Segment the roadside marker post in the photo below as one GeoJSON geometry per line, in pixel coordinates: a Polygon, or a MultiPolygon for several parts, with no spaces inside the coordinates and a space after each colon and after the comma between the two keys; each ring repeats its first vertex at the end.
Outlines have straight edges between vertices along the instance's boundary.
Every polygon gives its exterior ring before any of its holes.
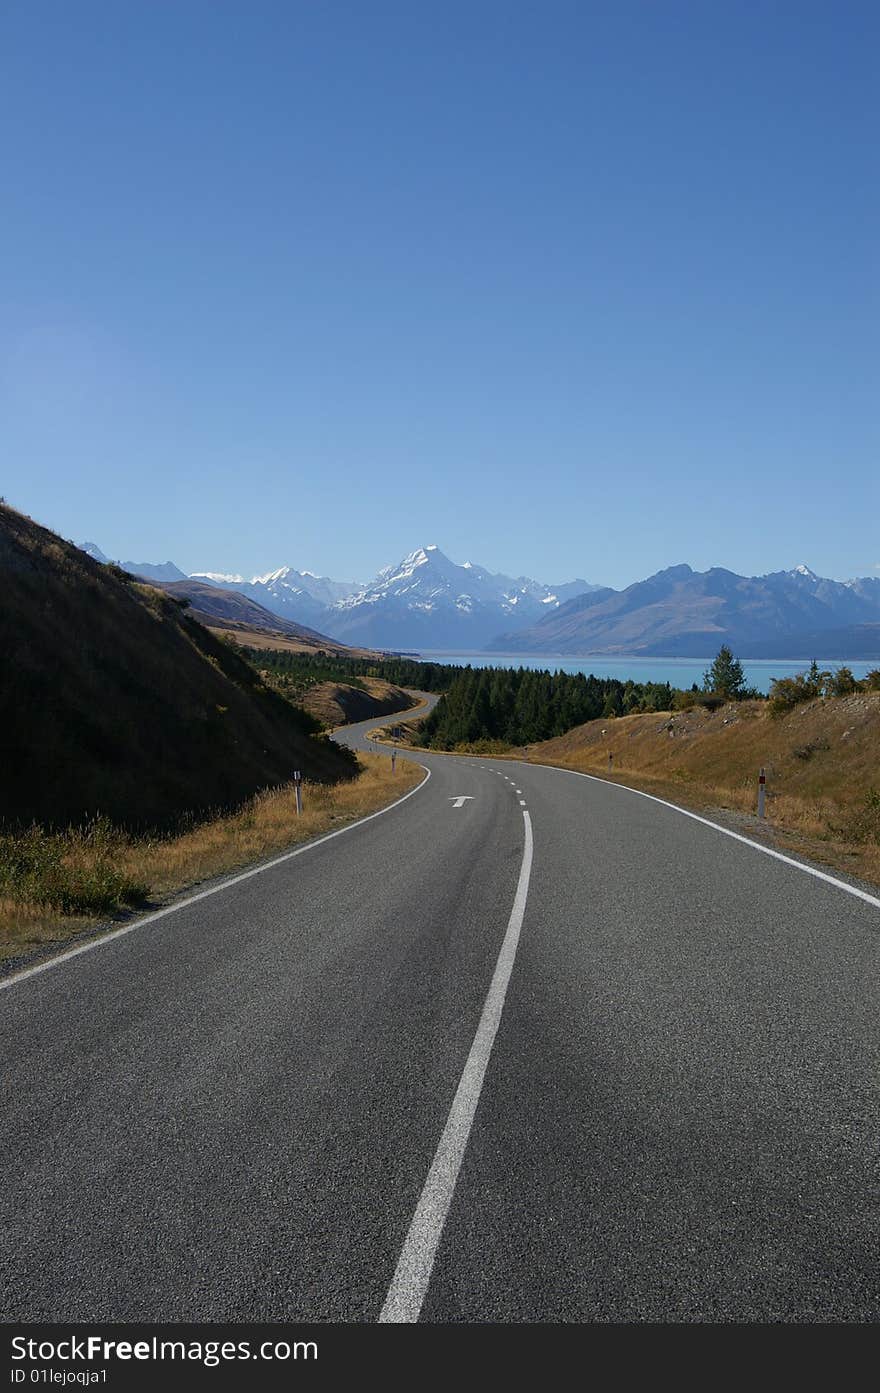
{"type": "Polygon", "coordinates": [[[613,768],[613,752],[609,751],[608,756],[608,771],[611,772],[613,768]]]}
{"type": "Polygon", "coordinates": [[[302,815],[302,772],[296,769],[293,776],[297,815],[302,815]]]}
{"type": "Polygon", "coordinates": [[[765,813],[765,787],[766,783],[765,768],[762,766],[759,773],[758,793],[757,816],[764,819],[765,813]]]}
{"type": "Polygon", "coordinates": [[[392,748],[391,757],[391,763],[392,773],[395,773],[397,750],[392,748]]]}

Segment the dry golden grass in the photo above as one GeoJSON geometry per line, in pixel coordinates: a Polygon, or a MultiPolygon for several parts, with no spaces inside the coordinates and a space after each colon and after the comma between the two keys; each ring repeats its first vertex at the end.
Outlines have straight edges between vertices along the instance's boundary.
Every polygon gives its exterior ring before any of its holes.
{"type": "Polygon", "coordinates": [[[196,609],[195,615],[212,633],[233,643],[248,648],[311,654],[324,652],[348,658],[381,659],[384,655],[376,651],[352,647],[327,639],[296,638],[280,631],[255,629],[234,621],[222,623],[213,616],[205,615],[200,617],[196,609]]]}
{"type": "Polygon", "coordinates": [[[317,683],[301,692],[296,702],[332,729],[346,724],[383,716],[398,711],[406,711],[413,700],[409,693],[384,679],[365,676],[359,679],[361,686],[332,681],[317,683]]]}
{"type": "Polygon", "coordinates": [[[590,722],[558,738],[514,752],[516,757],[591,772],[699,809],[725,809],[750,825],[748,830],[880,885],[880,822],[871,805],[880,784],[880,693],[868,692],[803,704],[778,720],[771,717],[764,702],[729,704],[713,714],[699,708],[681,712],[645,714],[590,722]],[[761,824],[755,818],[759,767],[765,766],[767,781],[766,820],[761,824]]]}
{"type": "MultiPolygon", "coordinates": [[[[204,822],[181,836],[152,839],[120,839],[114,855],[114,867],[129,881],[147,886],[152,903],[166,899],[185,888],[257,862],[355,820],[397,799],[425,777],[418,765],[401,760],[393,774],[388,755],[360,755],[363,771],[357,779],[338,785],[303,783],[303,814],[297,818],[293,785],[256,795],[236,813],[204,822]]],[[[59,946],[98,922],[91,918],[60,914],[7,896],[0,898],[0,960],[31,955],[50,945],[59,946]]],[[[80,844],[69,853],[81,861],[89,852],[80,844]]]]}
{"type": "Polygon", "coordinates": [[[315,653],[318,647],[314,641],[293,638],[280,632],[252,629],[232,623],[222,625],[216,622],[207,623],[208,616],[197,617],[216,636],[250,648],[290,651],[296,653],[315,653]]]}

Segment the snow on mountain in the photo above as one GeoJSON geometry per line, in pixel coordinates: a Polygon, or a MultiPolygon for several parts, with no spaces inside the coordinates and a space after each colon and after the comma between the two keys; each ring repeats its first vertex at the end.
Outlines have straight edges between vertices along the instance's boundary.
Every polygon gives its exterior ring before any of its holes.
{"type": "Polygon", "coordinates": [[[243,583],[247,583],[242,575],[212,572],[206,572],[204,573],[192,573],[190,578],[199,581],[215,585],[219,587],[232,586],[243,583]]]}
{"type": "Polygon", "coordinates": [[[817,582],[820,578],[805,564],[801,563],[792,569],[788,574],[793,577],[802,577],[810,581],[817,582]]]}
{"type": "MultiPolygon", "coordinates": [[[[345,641],[372,646],[399,648],[478,648],[504,630],[528,626],[569,599],[597,588],[580,579],[552,587],[525,576],[514,577],[493,573],[472,561],[457,565],[433,543],[410,552],[397,563],[384,567],[369,584],[340,582],[286,565],[245,578],[242,574],[220,571],[195,572],[191,580],[240,593],[287,620],[313,627],[345,641]]],[[[171,572],[147,563],[131,569],[156,580],[185,579],[175,566],[171,572]]]]}
{"type": "MultiPolygon", "coordinates": [[[[236,573],[212,571],[196,573],[192,580],[241,593],[277,615],[349,643],[372,647],[414,650],[477,651],[488,648],[507,652],[709,654],[723,641],[731,643],[740,656],[754,656],[766,650],[774,657],[805,643],[812,653],[816,644],[861,628],[875,630],[880,622],[880,577],[858,577],[842,582],[821,577],[803,562],[788,570],[748,578],[717,567],[700,574],[686,565],[672,566],[617,593],[579,579],[555,585],[494,573],[470,560],[457,565],[433,543],[418,548],[382,570],[367,584],[340,582],[286,565],[246,578],[236,573]]],[[[173,563],[122,562],[123,569],[152,580],[179,581],[186,578],[173,563]]],[[[80,548],[102,564],[109,559],[94,542],[80,548]]]]}
{"type": "Polygon", "coordinates": [[[193,572],[192,579],[238,591],[275,613],[294,622],[319,627],[330,607],[357,588],[356,582],[340,582],[286,565],[254,576],[249,580],[238,574],[215,572],[193,572]]]}
{"type": "MultiPolygon", "coordinates": [[[[415,549],[395,565],[384,567],[370,584],[337,601],[324,626],[344,640],[377,646],[419,648],[478,648],[512,622],[527,626],[560,602],[552,588],[523,576],[515,578],[494,573],[469,561],[459,565],[446,556],[435,543],[415,549]]],[[[559,590],[574,588],[576,594],[590,588],[586,582],[569,582],[559,590]]]]}

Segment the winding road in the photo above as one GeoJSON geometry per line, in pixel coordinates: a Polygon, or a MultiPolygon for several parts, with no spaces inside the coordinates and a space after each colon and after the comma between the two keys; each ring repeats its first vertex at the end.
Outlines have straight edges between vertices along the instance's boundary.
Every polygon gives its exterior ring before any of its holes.
{"type": "MultiPolygon", "coordinates": [[[[876,1321],[880,1315],[878,1264],[880,1056],[877,1003],[880,902],[626,788],[544,766],[428,754],[420,787],[388,810],[68,959],[0,984],[4,1100],[0,1302],[7,1321],[876,1321]]],[[[336,738],[363,748],[371,722],[339,731],[336,738]]]]}

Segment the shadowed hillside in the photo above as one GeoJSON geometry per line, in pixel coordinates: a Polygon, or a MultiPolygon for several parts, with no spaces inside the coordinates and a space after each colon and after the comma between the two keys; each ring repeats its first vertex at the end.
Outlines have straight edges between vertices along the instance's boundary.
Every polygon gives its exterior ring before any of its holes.
{"type": "Polygon", "coordinates": [[[317,723],[264,685],[256,673],[223,642],[192,619],[173,598],[111,566],[105,566],[8,507],[0,506],[0,819],[15,826],[37,820],[48,825],[67,825],[99,812],[132,829],[171,824],[183,814],[233,805],[262,788],[287,781],[296,767],[312,780],[334,781],[355,774],[355,763],[349,753],[313,735],[317,723]]]}
{"type": "Polygon", "coordinates": [[[207,627],[266,631],[280,634],[300,642],[305,650],[337,651],[347,654],[350,650],[345,646],[311,628],[283,618],[237,591],[225,589],[192,579],[185,578],[181,581],[157,583],[159,587],[173,598],[189,601],[192,616],[207,627]]]}

